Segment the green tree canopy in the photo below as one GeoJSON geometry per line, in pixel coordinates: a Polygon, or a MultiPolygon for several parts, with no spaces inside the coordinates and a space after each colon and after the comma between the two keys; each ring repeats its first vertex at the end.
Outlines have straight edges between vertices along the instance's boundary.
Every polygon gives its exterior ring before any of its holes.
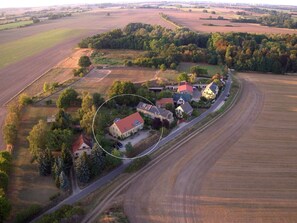
{"type": "Polygon", "coordinates": [[[181,72],[177,78],[178,83],[179,82],[186,81],[188,82],[189,81],[189,77],[187,73],[183,72],[182,74],[181,72]]]}
{"type": "Polygon", "coordinates": [[[78,101],[78,93],[72,88],[66,88],[59,96],[59,98],[58,98],[56,103],[58,108],[67,108],[74,104],[76,104],[78,101]]]}
{"type": "Polygon", "coordinates": [[[82,67],[88,67],[92,64],[89,57],[87,56],[81,56],[79,60],[78,65],[82,67]]]}
{"type": "Polygon", "coordinates": [[[41,150],[45,150],[46,148],[48,134],[49,132],[46,122],[42,120],[39,120],[38,124],[34,125],[27,138],[29,142],[29,149],[30,153],[34,156],[37,156],[39,151],[41,150]]]}

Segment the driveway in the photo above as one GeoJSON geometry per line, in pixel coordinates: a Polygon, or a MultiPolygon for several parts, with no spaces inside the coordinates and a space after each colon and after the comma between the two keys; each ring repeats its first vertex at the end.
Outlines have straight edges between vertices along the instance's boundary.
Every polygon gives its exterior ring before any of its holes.
{"type": "Polygon", "coordinates": [[[123,145],[122,149],[121,147],[120,150],[120,151],[124,152],[126,149],[125,150],[125,145],[126,145],[130,142],[132,145],[133,146],[138,143],[144,139],[148,138],[150,135],[149,130],[143,130],[136,133],[136,134],[131,136],[124,140],[120,140],[120,141],[123,145]]]}

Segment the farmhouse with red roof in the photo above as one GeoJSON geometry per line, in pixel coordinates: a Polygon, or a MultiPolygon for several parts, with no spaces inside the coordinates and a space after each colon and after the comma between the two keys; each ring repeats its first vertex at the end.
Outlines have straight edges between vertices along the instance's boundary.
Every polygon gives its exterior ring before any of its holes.
{"type": "Polygon", "coordinates": [[[193,86],[186,82],[183,83],[178,86],[178,88],[177,92],[182,94],[186,93],[192,95],[193,95],[193,86]]]}
{"type": "Polygon", "coordinates": [[[136,112],[122,119],[116,119],[113,124],[109,127],[109,133],[115,137],[122,138],[126,138],[142,129],[144,124],[144,121],[141,116],[138,112],[136,112]]]}
{"type": "Polygon", "coordinates": [[[161,99],[156,101],[156,106],[159,108],[165,108],[167,103],[168,104],[174,105],[174,103],[173,98],[163,98],[161,99]]]}
{"type": "Polygon", "coordinates": [[[85,152],[89,155],[91,154],[92,146],[92,139],[81,134],[75,141],[72,147],[72,150],[74,158],[76,158],[80,156],[85,152]]]}

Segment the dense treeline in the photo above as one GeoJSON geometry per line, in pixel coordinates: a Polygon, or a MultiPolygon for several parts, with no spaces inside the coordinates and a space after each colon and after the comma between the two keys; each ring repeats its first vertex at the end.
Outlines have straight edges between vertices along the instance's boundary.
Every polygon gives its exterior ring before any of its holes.
{"type": "Polygon", "coordinates": [[[133,64],[147,67],[159,67],[163,64],[167,67],[174,67],[181,61],[188,61],[197,62],[205,59],[207,43],[209,36],[208,34],[199,34],[188,29],[184,28],[173,31],[159,26],[154,26],[146,24],[136,23],[131,23],[122,30],[118,29],[91,37],[84,39],[78,45],[83,48],[90,47],[96,49],[123,49],[144,50],[149,51],[146,55],[133,61],[133,64]]]}
{"type": "Polygon", "coordinates": [[[297,35],[282,34],[274,35],[239,33],[226,33],[200,34],[184,28],[173,31],[159,26],[152,26],[147,24],[133,23],[128,25],[122,30],[118,29],[81,40],[80,47],[90,47],[98,50],[103,48],[112,49],[123,49],[146,50],[147,54],[132,61],[128,61],[127,65],[134,65],[166,69],[169,68],[175,69],[176,65],[183,61],[190,62],[207,62],[211,64],[225,64],[229,67],[242,71],[255,71],[281,73],[290,72],[297,72],[297,35]]]}
{"type": "Polygon", "coordinates": [[[296,29],[297,27],[297,22],[293,19],[291,14],[278,11],[274,10],[270,10],[254,8],[253,9],[249,9],[249,11],[253,11],[254,12],[264,14],[268,14],[257,18],[245,18],[233,19],[229,20],[232,22],[245,23],[255,23],[267,26],[272,26],[276,27],[285,28],[296,29]]]}
{"type": "Polygon", "coordinates": [[[270,36],[256,34],[240,33],[232,33],[224,34],[214,33],[210,38],[208,44],[209,50],[213,55],[213,59],[223,63],[232,68],[242,71],[250,71],[271,72],[276,73],[297,72],[297,35],[268,35],[270,36]]]}

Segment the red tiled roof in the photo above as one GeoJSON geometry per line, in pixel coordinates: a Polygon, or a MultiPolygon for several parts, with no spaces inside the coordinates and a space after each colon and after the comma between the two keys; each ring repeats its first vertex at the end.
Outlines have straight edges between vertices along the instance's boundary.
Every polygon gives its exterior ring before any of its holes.
{"type": "Polygon", "coordinates": [[[161,107],[166,105],[167,104],[173,104],[174,102],[173,103],[173,98],[163,98],[161,99],[156,101],[156,105],[158,106],[162,106],[161,107]]]}
{"type": "Polygon", "coordinates": [[[115,124],[119,129],[121,133],[124,133],[134,128],[138,123],[143,124],[144,122],[144,121],[141,116],[138,112],[137,112],[115,122],[115,124]]]}
{"type": "Polygon", "coordinates": [[[193,89],[192,85],[191,85],[187,83],[186,83],[182,85],[179,85],[178,88],[178,92],[182,92],[185,91],[192,93],[193,93],[193,89]]]}
{"type": "Polygon", "coordinates": [[[75,141],[72,147],[72,152],[75,153],[78,149],[79,151],[79,149],[83,143],[84,143],[91,147],[91,140],[92,139],[88,138],[82,134],[75,140],[75,141]]]}

